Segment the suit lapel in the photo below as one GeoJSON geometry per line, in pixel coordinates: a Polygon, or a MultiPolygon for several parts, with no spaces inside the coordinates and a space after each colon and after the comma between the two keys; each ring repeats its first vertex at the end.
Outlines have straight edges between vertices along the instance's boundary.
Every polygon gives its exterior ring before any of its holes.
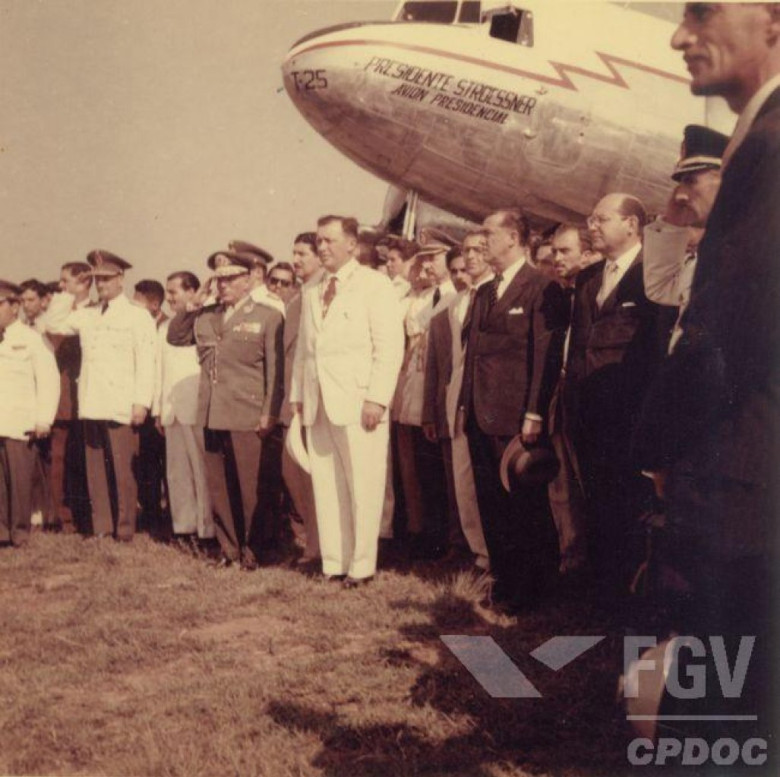
{"type": "Polygon", "coordinates": [[[534,271],[527,261],[526,261],[514,277],[507,288],[488,314],[488,318],[499,318],[505,315],[515,304],[521,295],[524,288],[530,279],[534,271]]]}
{"type": "Polygon", "coordinates": [[[624,290],[631,282],[631,278],[634,268],[641,263],[642,257],[641,250],[624,273],[620,280],[612,290],[605,300],[599,311],[599,315],[603,315],[613,310],[616,306],[620,291],[624,290]]]}
{"type": "Polygon", "coordinates": [[[356,277],[360,271],[360,267],[356,265],[346,277],[337,279],[336,291],[324,320],[322,316],[321,298],[318,287],[317,292],[319,320],[323,328],[327,326],[328,321],[332,321],[336,319],[337,315],[345,305],[351,287],[356,277]]]}

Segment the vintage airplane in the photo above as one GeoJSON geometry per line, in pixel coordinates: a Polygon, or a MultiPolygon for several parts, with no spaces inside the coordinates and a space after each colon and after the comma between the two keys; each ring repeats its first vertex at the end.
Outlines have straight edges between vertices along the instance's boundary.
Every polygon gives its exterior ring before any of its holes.
{"type": "Polygon", "coordinates": [[[606,191],[625,191],[640,197],[651,211],[662,209],[670,190],[669,174],[679,154],[683,126],[701,122],[728,132],[734,124],[723,101],[691,97],[682,57],[668,46],[674,27],[672,22],[609,3],[565,3],[554,0],[527,0],[519,4],[481,0],[409,0],[400,4],[391,22],[345,24],[311,33],[294,44],[282,66],[286,91],[308,122],[347,157],[392,184],[383,219],[389,222],[407,194],[466,219],[479,220],[493,208],[515,204],[542,223],[582,218],[606,191]]]}

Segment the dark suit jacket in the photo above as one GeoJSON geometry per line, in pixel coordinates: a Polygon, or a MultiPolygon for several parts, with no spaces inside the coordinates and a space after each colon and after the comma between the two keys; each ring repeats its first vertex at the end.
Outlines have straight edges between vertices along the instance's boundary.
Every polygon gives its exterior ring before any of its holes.
{"type": "Polygon", "coordinates": [[[780,90],[776,90],[764,105],[749,132],[727,166],[699,250],[690,303],[683,320],[683,335],[649,391],[635,442],[635,454],[642,467],[658,470],[682,463],[695,477],[720,477],[765,487],[777,480],[778,442],[780,435],[780,90]]]}
{"type": "Polygon", "coordinates": [[[575,441],[585,435],[588,442],[609,443],[616,446],[613,452],[615,457],[626,456],[643,395],[661,359],[663,348],[658,322],[659,307],[645,297],[640,253],[602,305],[598,307],[596,298],[602,283],[605,261],[598,262],[582,271],[576,280],[565,386],[566,411],[571,422],[575,441]]]}
{"type": "Polygon", "coordinates": [[[197,312],[177,315],[169,324],[168,343],[179,346],[196,344],[201,367],[198,407],[198,424],[215,430],[248,431],[255,429],[263,414],[278,418],[283,398],[284,360],[282,315],[277,310],[256,303],[249,299],[225,323],[222,305],[212,305],[197,312]]]}
{"type": "Polygon", "coordinates": [[[427,352],[426,356],[422,424],[434,423],[439,439],[449,439],[450,435],[447,418],[446,405],[446,391],[452,375],[452,335],[449,317],[450,313],[449,306],[432,317],[427,337],[427,352]]]}
{"type": "Polygon", "coordinates": [[[474,413],[473,420],[486,435],[513,437],[521,430],[525,414],[530,411],[546,419],[550,400],[560,372],[564,336],[568,320],[567,304],[559,284],[550,281],[526,261],[494,307],[489,307],[491,284],[484,284],[476,293],[470,326],[460,404],[465,410],[467,419],[474,413]]]}

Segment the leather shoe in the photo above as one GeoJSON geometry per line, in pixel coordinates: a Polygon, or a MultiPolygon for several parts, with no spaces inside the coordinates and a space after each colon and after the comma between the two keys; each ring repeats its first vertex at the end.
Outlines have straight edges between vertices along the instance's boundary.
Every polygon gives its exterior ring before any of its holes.
{"type": "Polygon", "coordinates": [[[323,574],[322,577],[324,581],[329,583],[345,581],[346,575],[323,574]]]}
{"type": "Polygon", "coordinates": [[[343,587],[346,589],[354,589],[363,586],[367,585],[373,580],[373,576],[364,578],[358,579],[350,577],[346,577],[343,583],[343,587]]]}

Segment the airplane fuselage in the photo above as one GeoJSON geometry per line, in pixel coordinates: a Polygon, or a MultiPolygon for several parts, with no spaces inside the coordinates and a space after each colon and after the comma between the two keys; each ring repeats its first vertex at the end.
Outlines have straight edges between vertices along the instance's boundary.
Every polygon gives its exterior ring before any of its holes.
{"type": "Polygon", "coordinates": [[[624,191],[640,197],[652,212],[662,209],[671,189],[670,172],[679,154],[683,127],[689,123],[705,123],[705,101],[692,97],[681,58],[668,47],[672,24],[612,6],[531,2],[521,4],[534,26],[533,46],[491,38],[488,25],[444,25],[410,22],[345,25],[308,36],[294,46],[283,64],[284,84],[293,102],[318,132],[353,161],[394,185],[417,191],[425,200],[463,217],[478,220],[495,208],[515,205],[542,219],[563,220],[582,217],[606,191],[624,191]]]}

